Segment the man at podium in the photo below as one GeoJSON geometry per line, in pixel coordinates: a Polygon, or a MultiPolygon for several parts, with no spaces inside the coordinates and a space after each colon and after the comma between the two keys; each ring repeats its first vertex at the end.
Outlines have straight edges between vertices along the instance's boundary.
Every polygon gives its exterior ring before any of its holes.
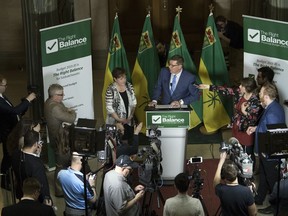
{"type": "Polygon", "coordinates": [[[188,105],[197,100],[198,98],[198,89],[195,84],[196,78],[193,74],[183,69],[184,60],[182,56],[178,55],[174,55],[169,59],[169,63],[168,67],[162,68],[159,75],[158,80],[153,93],[152,101],[147,106],[156,106],[159,99],[161,100],[161,104],[165,105],[169,105],[174,108],[179,108],[183,105],[188,105]]]}

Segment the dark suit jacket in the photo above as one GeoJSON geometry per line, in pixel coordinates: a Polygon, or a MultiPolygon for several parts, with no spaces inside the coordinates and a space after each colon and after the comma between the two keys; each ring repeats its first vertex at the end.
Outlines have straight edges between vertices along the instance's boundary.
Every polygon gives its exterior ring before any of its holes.
{"type": "Polygon", "coordinates": [[[16,196],[18,199],[22,197],[23,193],[22,192],[22,185],[24,180],[29,177],[35,177],[41,184],[42,185],[40,193],[38,200],[42,203],[45,198],[50,198],[50,193],[48,180],[46,174],[44,165],[41,159],[40,158],[30,154],[25,153],[19,150],[13,154],[12,159],[12,167],[15,174],[17,184],[16,187],[16,196]]]}
{"type": "Polygon", "coordinates": [[[17,115],[21,115],[25,113],[27,110],[30,104],[28,100],[24,100],[18,105],[14,107],[9,105],[5,100],[6,99],[12,106],[12,104],[4,95],[5,99],[1,97],[0,98],[0,141],[6,140],[7,137],[10,132],[17,123],[18,122],[17,117],[17,115]]]}
{"type": "Polygon", "coordinates": [[[258,144],[259,133],[263,133],[267,132],[267,125],[272,124],[279,124],[284,123],[285,125],[285,115],[283,107],[275,100],[270,104],[269,104],[267,108],[263,110],[263,113],[260,119],[256,129],[255,144],[255,152],[258,153],[259,143],[258,144]]]}
{"type": "Polygon", "coordinates": [[[184,104],[188,105],[192,103],[194,101],[198,100],[199,94],[198,95],[199,90],[193,84],[195,83],[196,79],[194,75],[187,71],[183,70],[177,84],[176,88],[171,96],[170,89],[170,80],[171,74],[168,68],[162,68],[159,75],[157,83],[155,87],[153,95],[152,100],[159,100],[161,95],[161,104],[169,104],[173,101],[179,101],[181,98],[184,102],[184,104]]]}
{"type": "Polygon", "coordinates": [[[8,206],[3,208],[2,211],[2,216],[47,216],[56,216],[51,206],[49,206],[42,204],[37,201],[29,200],[21,200],[20,202],[14,205],[8,206]]]}

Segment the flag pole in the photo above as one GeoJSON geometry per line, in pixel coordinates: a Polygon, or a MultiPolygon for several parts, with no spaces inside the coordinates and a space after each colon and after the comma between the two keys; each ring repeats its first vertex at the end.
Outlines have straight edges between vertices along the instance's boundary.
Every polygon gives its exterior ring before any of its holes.
{"type": "Polygon", "coordinates": [[[179,24],[180,22],[180,13],[181,13],[183,8],[181,8],[178,4],[178,7],[174,9],[176,9],[176,12],[178,16],[179,24]]]}

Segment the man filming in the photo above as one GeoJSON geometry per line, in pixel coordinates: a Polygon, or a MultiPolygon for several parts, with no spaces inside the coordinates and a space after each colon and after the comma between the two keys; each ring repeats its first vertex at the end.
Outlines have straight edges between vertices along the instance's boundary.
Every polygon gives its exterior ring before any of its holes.
{"type": "Polygon", "coordinates": [[[222,216],[240,215],[247,216],[247,215],[252,216],[257,214],[257,211],[252,192],[249,187],[243,186],[244,185],[239,185],[237,176],[238,172],[236,165],[232,161],[228,160],[226,163],[225,161],[227,154],[226,152],[220,152],[220,158],[213,182],[213,186],[215,187],[215,191],[221,202],[222,216]]]}

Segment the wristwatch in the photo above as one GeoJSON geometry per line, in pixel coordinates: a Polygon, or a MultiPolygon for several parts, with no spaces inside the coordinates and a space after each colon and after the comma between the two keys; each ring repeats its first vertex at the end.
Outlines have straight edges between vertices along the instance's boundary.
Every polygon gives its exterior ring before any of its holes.
{"type": "Polygon", "coordinates": [[[180,105],[184,105],[184,102],[181,98],[179,101],[180,105]]]}

